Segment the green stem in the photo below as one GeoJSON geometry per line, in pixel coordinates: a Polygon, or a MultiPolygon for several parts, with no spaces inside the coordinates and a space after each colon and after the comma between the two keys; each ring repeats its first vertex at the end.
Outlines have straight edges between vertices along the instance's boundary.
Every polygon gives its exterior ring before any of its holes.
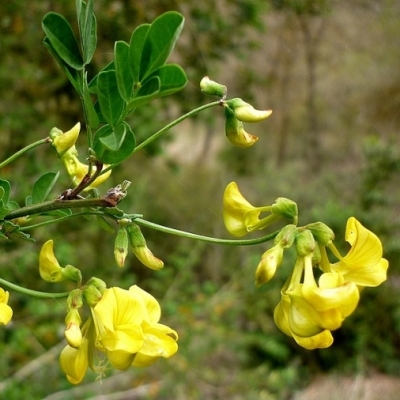
{"type": "MultiPolygon", "coordinates": [[[[214,102],[206,104],[195,109],[183,115],[170,123],[152,135],[137,146],[135,148],[132,154],[137,152],[158,138],[170,129],[186,119],[191,117],[204,110],[221,104],[220,100],[214,102]]],[[[100,175],[102,175],[115,167],[120,163],[116,163],[109,166],[102,171],[100,175]]]]}
{"type": "Polygon", "coordinates": [[[24,294],[28,295],[32,297],[46,299],[51,299],[64,298],[68,297],[69,293],[69,292],[58,293],[54,293],[42,292],[29,289],[20,286],[7,281],[1,278],[0,279],[0,283],[4,286],[8,287],[8,288],[24,294]]]}
{"type": "Polygon", "coordinates": [[[47,212],[56,210],[61,209],[80,208],[101,207],[113,207],[108,201],[103,198],[98,199],[90,199],[68,200],[62,200],[58,199],[36,204],[11,211],[4,217],[5,220],[9,220],[25,216],[47,212]]]}
{"type": "Polygon", "coordinates": [[[141,218],[135,218],[134,222],[152,229],[162,232],[178,236],[194,239],[202,241],[224,245],[253,245],[263,243],[275,238],[279,231],[276,231],[260,238],[243,240],[233,239],[234,240],[226,239],[222,239],[200,235],[167,227],[151,222],[145,220],[141,218]]]}
{"type": "Polygon", "coordinates": [[[45,221],[27,226],[21,226],[19,230],[22,231],[26,231],[37,228],[56,223],[63,222],[69,219],[81,216],[95,215],[99,216],[108,217],[112,218],[112,215],[105,213],[101,211],[90,210],[86,210],[86,211],[79,212],[68,215],[61,217],[45,221]]]}
{"type": "Polygon", "coordinates": [[[42,139],[27,146],[15,153],[7,159],[0,163],[0,169],[1,169],[12,162],[20,156],[22,155],[31,149],[43,144],[49,143],[50,142],[50,138],[48,137],[44,139],[42,139]]]}

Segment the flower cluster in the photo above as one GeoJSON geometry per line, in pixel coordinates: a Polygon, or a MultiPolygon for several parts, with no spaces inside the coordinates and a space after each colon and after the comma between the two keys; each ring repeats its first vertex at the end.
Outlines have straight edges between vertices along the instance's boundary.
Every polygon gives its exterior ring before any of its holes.
{"type": "MultiPolygon", "coordinates": [[[[77,124],[67,132],[63,132],[57,128],[53,128],[50,133],[50,137],[52,140],[52,145],[63,162],[68,174],[70,177],[74,185],[77,186],[89,172],[90,166],[79,161],[78,154],[75,144],[78,138],[80,131],[80,123],[77,124]]],[[[98,186],[106,180],[111,175],[111,169],[97,178],[88,186],[84,190],[89,190],[98,186]]],[[[93,175],[92,170],[90,175],[93,175]]]]}
{"type": "MultiPolygon", "coordinates": [[[[105,283],[101,279],[91,278],[86,284],[70,292],[68,299],[68,313],[65,320],[66,325],[65,336],[68,343],[61,353],[60,358],[60,364],[69,381],[74,384],[80,383],[84,377],[88,367],[100,374],[106,363],[119,370],[125,370],[131,366],[144,367],[151,365],[160,357],[168,358],[175,354],[178,348],[177,342],[178,336],[177,332],[165,325],[159,323],[161,312],[160,305],[154,297],[135,285],[126,290],[117,287],[107,288],[105,283]],[[83,326],[79,311],[83,305],[85,300],[89,306],[91,314],[83,326]]],[[[68,279],[68,271],[60,266],[54,255],[52,240],[44,244],[39,258],[40,274],[48,281],[53,282],[68,279]]],[[[71,280],[75,280],[77,273],[73,272],[71,280]]],[[[70,266],[69,271],[76,271],[75,267],[70,266]]]]}
{"type": "MultiPolygon", "coordinates": [[[[275,274],[283,259],[284,251],[293,246],[297,253],[296,261],[292,272],[281,291],[281,299],[274,312],[275,324],[286,334],[292,337],[301,346],[307,349],[324,348],[329,347],[333,342],[331,331],[340,328],[343,322],[357,307],[361,289],[366,286],[378,286],[385,280],[389,262],[382,257],[382,245],[378,237],[353,217],[348,219],[345,238],[351,247],[347,255],[343,257],[333,243],[334,235],[331,229],[323,223],[319,222],[300,227],[297,226],[297,215],[293,206],[285,208],[286,213],[278,207],[279,213],[271,206],[253,207],[242,195],[233,181],[225,190],[223,202],[225,226],[229,232],[237,236],[242,236],[257,229],[263,229],[279,217],[292,217],[295,224],[286,225],[275,237],[274,246],[263,254],[256,270],[256,285],[259,286],[269,281],[275,274]],[[335,263],[330,262],[327,253],[327,247],[339,261],[335,263]],[[272,213],[263,219],[259,217],[264,210],[272,213]],[[318,280],[314,277],[319,274],[318,280]]],[[[286,206],[291,202],[284,202],[286,206]]]]}

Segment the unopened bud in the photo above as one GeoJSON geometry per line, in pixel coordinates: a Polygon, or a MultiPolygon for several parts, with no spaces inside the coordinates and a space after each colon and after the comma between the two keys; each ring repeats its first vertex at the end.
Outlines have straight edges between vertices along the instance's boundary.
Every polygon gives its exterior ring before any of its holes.
{"type": "Polygon", "coordinates": [[[276,199],[274,204],[272,206],[272,213],[279,215],[285,218],[292,219],[295,224],[297,224],[298,218],[298,211],[297,204],[293,201],[289,199],[281,197],[276,199]]]}
{"type": "Polygon", "coordinates": [[[200,88],[203,93],[207,95],[216,96],[223,98],[225,98],[227,93],[227,87],[212,80],[207,76],[206,76],[201,80],[200,84],[200,88]]]}
{"type": "Polygon", "coordinates": [[[280,265],[282,261],[284,249],[280,244],[278,244],[266,251],[262,256],[260,263],[259,263],[255,273],[256,279],[255,283],[257,287],[261,286],[263,284],[268,282],[275,274],[277,269],[280,265]]]}
{"type": "Polygon", "coordinates": [[[136,224],[131,224],[127,226],[130,245],[133,252],[140,262],[146,266],[151,269],[156,270],[162,269],[164,265],[163,261],[153,255],[151,251],[147,246],[146,241],[141,231],[139,226],[136,224]]]}
{"type": "Polygon", "coordinates": [[[69,345],[74,348],[79,348],[82,342],[82,333],[80,327],[81,322],[81,318],[79,314],[78,309],[72,308],[68,313],[65,319],[66,328],[65,333],[65,337],[69,345]]]}
{"type": "Polygon", "coordinates": [[[240,98],[235,98],[229,100],[226,102],[229,106],[234,112],[235,117],[239,120],[243,122],[247,122],[252,123],[261,121],[267,118],[272,114],[272,110],[259,110],[255,109],[252,105],[244,101],[240,98]]]}
{"type": "Polygon", "coordinates": [[[118,266],[119,267],[123,267],[126,258],[128,253],[129,241],[128,234],[127,230],[125,226],[121,226],[117,233],[114,244],[114,254],[115,260],[118,266]]]}
{"type": "Polygon", "coordinates": [[[258,141],[258,137],[249,133],[244,130],[243,123],[236,118],[234,113],[232,109],[226,104],[224,104],[225,112],[225,133],[228,139],[233,145],[244,148],[252,146],[256,142],[258,141]]]}
{"type": "Polygon", "coordinates": [[[316,241],[320,244],[324,246],[331,244],[335,237],[333,230],[330,228],[325,224],[321,222],[316,222],[314,223],[308,224],[307,223],[306,228],[311,231],[316,241]]]}
{"type": "Polygon", "coordinates": [[[316,246],[315,245],[315,241],[311,231],[310,231],[306,229],[298,234],[296,237],[296,249],[298,256],[304,257],[309,256],[311,256],[314,252],[316,246]]]}

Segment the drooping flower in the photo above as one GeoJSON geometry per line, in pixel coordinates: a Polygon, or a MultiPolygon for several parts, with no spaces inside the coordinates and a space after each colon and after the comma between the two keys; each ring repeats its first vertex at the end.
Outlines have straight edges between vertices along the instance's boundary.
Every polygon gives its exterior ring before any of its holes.
{"type": "Polygon", "coordinates": [[[237,119],[233,111],[225,103],[225,132],[226,136],[231,143],[236,146],[245,148],[253,145],[258,141],[258,137],[249,133],[245,131],[242,121],[237,119]]]}
{"type": "Polygon", "coordinates": [[[9,292],[4,290],[3,288],[0,288],[0,325],[4,325],[8,324],[11,319],[13,314],[13,310],[12,309],[8,304],[9,296],[9,292]]]}
{"type": "Polygon", "coordinates": [[[63,349],[60,355],[60,364],[63,371],[66,375],[70,383],[75,384],[79,384],[83,379],[86,373],[89,363],[89,342],[87,338],[83,338],[81,343],[79,347],[75,348],[68,345],[63,349]]]}
{"type": "Polygon", "coordinates": [[[375,234],[367,229],[358,221],[353,216],[347,220],[345,239],[351,246],[351,248],[345,257],[341,257],[333,244],[329,246],[340,261],[331,265],[332,271],[342,274],[345,280],[352,282],[359,286],[368,286],[372,287],[380,285],[387,277],[388,261],[382,257],[383,251],[381,242],[375,234]]]}

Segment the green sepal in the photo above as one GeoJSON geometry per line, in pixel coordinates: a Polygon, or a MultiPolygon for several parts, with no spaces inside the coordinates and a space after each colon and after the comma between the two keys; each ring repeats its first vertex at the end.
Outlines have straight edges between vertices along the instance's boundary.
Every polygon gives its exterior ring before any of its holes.
{"type": "Polygon", "coordinates": [[[35,242],[35,238],[34,240],[30,235],[20,231],[20,226],[10,221],[4,221],[4,222],[1,229],[1,236],[10,240],[17,239],[27,240],[30,241],[35,242]]]}

